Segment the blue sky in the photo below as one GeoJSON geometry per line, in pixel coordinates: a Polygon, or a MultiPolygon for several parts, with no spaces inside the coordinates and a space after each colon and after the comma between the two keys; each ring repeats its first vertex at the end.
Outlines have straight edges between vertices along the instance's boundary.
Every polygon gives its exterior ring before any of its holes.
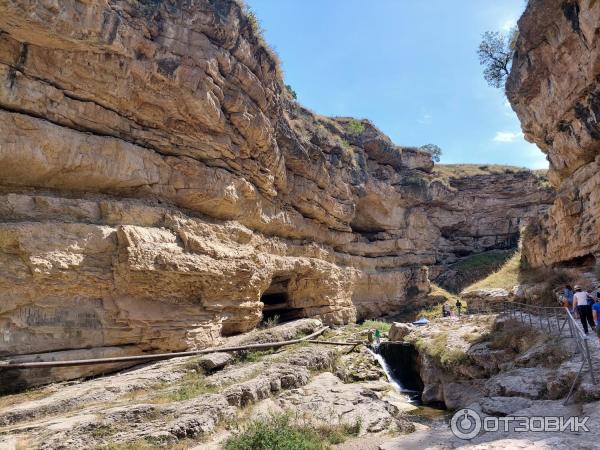
{"type": "Polygon", "coordinates": [[[525,0],[288,0],[246,0],[262,23],[267,41],[281,57],[286,81],[298,93],[298,101],[315,112],[325,115],[351,116],[370,119],[397,144],[418,146],[433,142],[443,149],[442,163],[495,163],[540,168],[548,167],[545,156],[538,148],[523,139],[517,117],[508,104],[502,90],[489,87],[484,80],[476,52],[482,33],[488,30],[507,30],[515,23],[525,6],[525,0]]]}

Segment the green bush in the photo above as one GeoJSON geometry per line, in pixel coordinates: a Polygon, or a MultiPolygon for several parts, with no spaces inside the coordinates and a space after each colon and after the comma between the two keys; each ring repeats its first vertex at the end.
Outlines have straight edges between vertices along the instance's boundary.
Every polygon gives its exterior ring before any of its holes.
{"type": "Polygon", "coordinates": [[[278,325],[279,324],[280,316],[278,315],[273,315],[275,316],[270,317],[263,321],[261,327],[267,329],[272,328],[278,325]]]}
{"type": "Polygon", "coordinates": [[[225,443],[224,450],[256,450],[260,449],[271,450],[327,450],[331,448],[329,444],[337,444],[343,442],[348,435],[356,436],[360,431],[361,424],[359,420],[354,424],[348,424],[317,426],[309,424],[294,424],[288,414],[272,416],[270,419],[262,419],[251,422],[232,435],[225,443]]]}
{"type": "Polygon", "coordinates": [[[386,322],[375,320],[366,320],[360,325],[360,329],[364,330],[371,329],[378,329],[383,332],[389,332],[390,329],[392,324],[388,322],[386,322]]]}
{"type": "Polygon", "coordinates": [[[359,121],[355,119],[351,119],[347,125],[346,128],[347,132],[351,134],[352,135],[358,135],[362,134],[365,130],[365,127],[362,122],[359,121]]]}
{"type": "Polygon", "coordinates": [[[293,99],[297,99],[297,94],[293,88],[288,84],[286,84],[285,87],[287,91],[292,97],[293,99]]]}

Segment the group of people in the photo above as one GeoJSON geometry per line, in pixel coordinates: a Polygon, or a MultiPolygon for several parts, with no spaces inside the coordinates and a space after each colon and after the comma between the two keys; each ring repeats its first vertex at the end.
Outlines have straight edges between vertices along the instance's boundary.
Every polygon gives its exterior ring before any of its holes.
{"type": "MultiPolygon", "coordinates": [[[[448,317],[452,316],[452,311],[450,306],[448,303],[444,303],[442,307],[442,313],[443,317],[448,317]]],[[[462,307],[463,306],[460,300],[461,299],[457,299],[455,306],[456,306],[457,314],[460,318],[461,315],[462,307]]]]}
{"type": "Polygon", "coordinates": [[[588,334],[590,328],[595,331],[600,340],[600,287],[586,291],[580,285],[575,285],[573,289],[570,285],[566,285],[563,290],[562,299],[564,306],[568,307],[573,313],[579,316],[585,334],[588,334]]]}

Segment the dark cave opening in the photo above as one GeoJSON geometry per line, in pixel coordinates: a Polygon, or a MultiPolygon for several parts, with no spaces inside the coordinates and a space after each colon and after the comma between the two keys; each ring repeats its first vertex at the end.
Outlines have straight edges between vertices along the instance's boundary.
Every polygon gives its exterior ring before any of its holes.
{"type": "Polygon", "coordinates": [[[382,342],[375,351],[382,356],[392,377],[404,390],[418,394],[419,399],[424,387],[419,371],[418,352],[413,344],[390,342],[382,342]]]}
{"type": "Polygon", "coordinates": [[[288,288],[290,276],[273,278],[270,286],[263,293],[261,297],[261,301],[263,304],[262,319],[263,323],[276,318],[278,322],[285,322],[295,320],[303,317],[303,308],[295,308],[290,305],[288,288]]]}

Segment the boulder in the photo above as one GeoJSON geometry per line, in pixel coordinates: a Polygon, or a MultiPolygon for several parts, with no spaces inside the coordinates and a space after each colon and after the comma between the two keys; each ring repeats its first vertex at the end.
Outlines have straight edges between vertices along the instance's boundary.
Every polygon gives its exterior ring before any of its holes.
{"type": "Polygon", "coordinates": [[[212,371],[220,369],[232,362],[234,358],[231,354],[227,353],[218,352],[201,356],[197,361],[199,366],[208,371],[212,371]]]}
{"type": "Polygon", "coordinates": [[[544,399],[547,395],[547,384],[552,372],[548,369],[538,367],[533,368],[520,368],[501,373],[488,380],[485,384],[489,396],[512,396],[523,397],[531,399],[544,399]]]}
{"type": "Polygon", "coordinates": [[[403,341],[404,337],[412,331],[414,330],[415,326],[409,323],[394,322],[391,327],[388,334],[388,340],[395,342],[399,342],[403,341]]]}
{"type": "Polygon", "coordinates": [[[480,401],[481,408],[484,413],[494,416],[504,416],[509,415],[519,410],[530,407],[532,403],[531,399],[520,397],[486,397],[480,401]]]}
{"type": "Polygon", "coordinates": [[[443,401],[447,409],[457,409],[466,406],[484,395],[484,388],[483,390],[479,381],[470,381],[468,382],[449,382],[443,384],[443,401]]]}
{"type": "Polygon", "coordinates": [[[473,345],[467,350],[467,354],[475,364],[484,369],[487,374],[492,374],[498,372],[503,365],[508,362],[513,360],[514,354],[510,349],[492,349],[489,342],[481,342],[473,345]]]}

